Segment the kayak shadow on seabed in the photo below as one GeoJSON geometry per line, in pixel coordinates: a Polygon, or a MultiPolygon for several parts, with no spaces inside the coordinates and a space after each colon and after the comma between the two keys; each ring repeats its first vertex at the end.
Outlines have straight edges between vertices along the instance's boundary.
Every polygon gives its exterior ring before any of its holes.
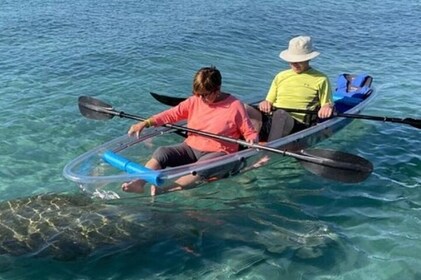
{"type": "Polygon", "coordinates": [[[171,273],[181,273],[182,268],[176,265],[179,259],[193,260],[195,267],[206,266],[207,258],[219,263],[224,254],[233,250],[259,252],[245,262],[239,262],[234,270],[239,271],[269,260],[275,262],[285,258],[295,262],[303,261],[324,270],[331,270],[339,259],[343,261],[345,254],[345,242],[325,223],[317,221],[291,206],[279,213],[266,209],[255,209],[246,213],[244,209],[218,210],[202,209],[196,210],[174,209],[174,205],[147,205],[98,202],[82,194],[46,194],[36,196],[0,202],[0,274],[8,273],[19,267],[32,262],[46,260],[50,263],[68,265],[84,263],[84,267],[77,268],[82,271],[94,263],[113,256],[118,258],[119,254],[142,253],[142,259],[156,259],[155,254],[159,255],[159,262],[144,269],[150,271],[163,269],[157,263],[171,263],[171,273]]]}

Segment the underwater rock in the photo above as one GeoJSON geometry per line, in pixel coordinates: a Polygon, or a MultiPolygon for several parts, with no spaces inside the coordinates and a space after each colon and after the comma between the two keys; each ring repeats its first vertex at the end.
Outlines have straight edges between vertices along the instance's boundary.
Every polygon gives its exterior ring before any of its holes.
{"type": "Polygon", "coordinates": [[[242,208],[214,211],[207,209],[189,210],[177,209],[172,205],[160,208],[155,205],[143,205],[137,202],[130,204],[117,203],[110,204],[89,198],[83,194],[68,195],[64,194],[47,194],[7,201],[0,202],[0,257],[7,259],[11,257],[25,257],[48,258],[61,261],[72,261],[88,257],[99,258],[132,248],[146,252],[159,248],[160,244],[170,244],[194,256],[203,256],[232,249],[238,246],[255,250],[263,250],[269,253],[283,255],[286,251],[293,252],[296,257],[305,259],[321,257],[330,245],[340,242],[337,235],[319,221],[311,221],[302,217],[297,219],[286,218],[282,215],[274,215],[273,210],[257,209],[247,215],[242,208]]]}
{"type": "Polygon", "coordinates": [[[71,260],[89,255],[99,248],[114,246],[126,246],[131,243],[139,242],[138,238],[148,238],[149,229],[143,224],[141,220],[150,219],[148,215],[144,213],[137,217],[143,217],[140,221],[132,220],[123,211],[124,207],[96,202],[84,195],[70,195],[48,194],[8,201],[0,202],[0,255],[49,257],[60,260],[71,260]]]}

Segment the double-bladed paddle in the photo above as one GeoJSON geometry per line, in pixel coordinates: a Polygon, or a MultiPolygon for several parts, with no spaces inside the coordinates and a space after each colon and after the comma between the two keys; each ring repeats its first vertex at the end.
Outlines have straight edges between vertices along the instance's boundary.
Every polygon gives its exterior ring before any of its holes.
{"type": "MultiPolygon", "coordinates": [[[[358,119],[362,119],[378,121],[386,122],[399,123],[406,124],[414,127],[420,129],[421,127],[421,119],[407,118],[401,119],[403,118],[386,117],[365,115],[355,114],[350,114],[337,112],[333,112],[332,117],[338,117],[358,119]]],[[[155,99],[164,104],[171,106],[175,106],[186,99],[186,98],[177,97],[173,97],[155,93],[153,92],[149,92],[155,99]]],[[[317,114],[317,111],[305,110],[299,109],[279,108],[288,112],[292,112],[310,114],[317,114]]]]}
{"type": "MultiPolygon", "coordinates": [[[[279,154],[297,159],[306,169],[315,174],[334,180],[350,183],[355,183],[365,180],[371,174],[373,167],[371,163],[365,159],[358,156],[342,152],[329,150],[322,150],[314,149],[302,151],[298,153],[274,148],[257,144],[252,144],[245,141],[203,131],[189,128],[172,124],[166,124],[162,126],[181,131],[198,134],[203,136],[238,144],[247,147],[279,154]]],[[[102,120],[111,119],[115,116],[131,119],[139,121],[145,121],[142,117],[114,110],[112,106],[100,100],[86,96],[81,96],[78,100],[79,109],[82,115],[91,119],[102,120]]]]}

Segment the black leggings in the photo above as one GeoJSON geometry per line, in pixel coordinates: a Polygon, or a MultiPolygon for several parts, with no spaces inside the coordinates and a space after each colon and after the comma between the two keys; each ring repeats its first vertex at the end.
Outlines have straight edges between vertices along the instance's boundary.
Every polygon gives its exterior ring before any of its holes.
{"type": "Polygon", "coordinates": [[[205,152],[194,149],[189,146],[183,142],[183,143],[170,146],[163,146],[156,149],[152,156],[152,157],[158,161],[162,169],[164,169],[168,166],[171,167],[183,165],[203,160],[225,155],[225,152],[205,152]]]}
{"type": "Polygon", "coordinates": [[[262,114],[262,120],[263,124],[259,136],[261,141],[267,141],[269,142],[274,140],[296,132],[300,131],[309,127],[309,126],[303,123],[299,122],[293,118],[284,110],[279,109],[272,112],[270,115],[266,114],[262,114]]]}

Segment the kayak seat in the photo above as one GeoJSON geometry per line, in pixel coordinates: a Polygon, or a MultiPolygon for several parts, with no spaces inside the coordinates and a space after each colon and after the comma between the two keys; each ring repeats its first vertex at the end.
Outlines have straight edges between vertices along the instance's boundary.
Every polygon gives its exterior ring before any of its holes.
{"type": "Polygon", "coordinates": [[[353,75],[349,74],[341,74],[337,79],[336,88],[333,94],[333,99],[335,103],[336,111],[343,112],[356,105],[370,95],[373,90],[371,86],[373,79],[372,77],[366,74],[353,75]]]}

